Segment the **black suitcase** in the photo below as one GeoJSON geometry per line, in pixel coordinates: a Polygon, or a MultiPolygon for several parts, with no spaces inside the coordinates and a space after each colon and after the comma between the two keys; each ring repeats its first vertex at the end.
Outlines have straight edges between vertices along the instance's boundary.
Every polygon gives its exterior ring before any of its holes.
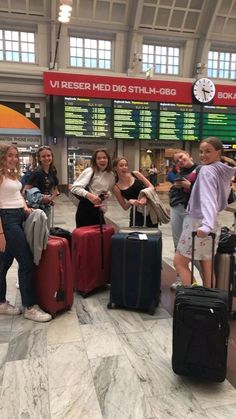
{"type": "Polygon", "coordinates": [[[143,234],[147,239],[143,239],[142,232],[120,233],[113,235],[112,240],[112,251],[110,301],[107,308],[112,308],[113,304],[117,307],[146,311],[150,314],[154,314],[156,306],[158,305],[160,297],[161,277],[162,249],[162,239],[161,232],[157,230],[155,234],[149,235],[143,234]]]}
{"type": "MultiPolygon", "coordinates": [[[[220,382],[225,381],[227,362],[227,346],[229,333],[228,312],[228,296],[226,292],[217,289],[200,287],[201,286],[191,285],[178,287],[174,306],[173,323],[173,344],[172,365],[173,371],[177,374],[220,382]]],[[[193,235],[192,256],[192,282],[193,276],[194,231],[193,235]]],[[[212,254],[214,258],[214,234],[212,234],[213,238],[212,254]]],[[[213,263],[212,265],[212,279],[213,277],[213,263]]]]}

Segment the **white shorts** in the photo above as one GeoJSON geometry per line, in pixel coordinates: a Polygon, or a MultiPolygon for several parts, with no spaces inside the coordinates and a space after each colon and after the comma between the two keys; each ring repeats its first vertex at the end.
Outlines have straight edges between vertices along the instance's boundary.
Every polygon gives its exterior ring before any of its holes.
{"type": "MultiPolygon", "coordinates": [[[[193,218],[187,215],[184,219],[182,232],[178,244],[177,249],[181,255],[191,259],[192,255],[192,231],[196,231],[202,224],[202,220],[193,218]]],[[[212,256],[212,237],[208,236],[204,238],[200,238],[196,236],[195,237],[194,260],[210,260],[212,256]]],[[[216,234],[214,254],[216,252],[218,245],[221,229],[221,225],[217,217],[213,232],[216,234]]]]}

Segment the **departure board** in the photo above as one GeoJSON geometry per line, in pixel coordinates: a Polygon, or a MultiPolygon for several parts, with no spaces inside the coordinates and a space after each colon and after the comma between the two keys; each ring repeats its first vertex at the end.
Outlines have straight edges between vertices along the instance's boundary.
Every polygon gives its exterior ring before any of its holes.
{"type": "Polygon", "coordinates": [[[107,99],[87,98],[65,97],[64,105],[65,115],[65,135],[77,137],[82,137],[111,139],[112,115],[111,100],[107,99]]]}
{"type": "Polygon", "coordinates": [[[169,103],[160,103],[159,122],[159,140],[178,140],[185,141],[183,140],[192,141],[199,140],[200,109],[201,109],[200,105],[187,104],[169,103]]]}
{"type": "Polygon", "coordinates": [[[236,142],[236,107],[214,106],[204,106],[202,116],[202,139],[206,138],[210,136],[217,136],[221,141],[226,142],[236,142]]]}
{"type": "Polygon", "coordinates": [[[144,140],[157,140],[157,104],[154,102],[128,101],[124,100],[114,100],[113,104],[114,104],[113,110],[114,114],[113,126],[114,128],[114,138],[117,139],[144,140]]]}

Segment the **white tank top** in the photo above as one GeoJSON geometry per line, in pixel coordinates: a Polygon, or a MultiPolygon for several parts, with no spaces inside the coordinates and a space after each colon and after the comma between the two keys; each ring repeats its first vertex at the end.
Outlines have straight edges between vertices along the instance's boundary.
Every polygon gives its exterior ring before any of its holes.
{"type": "Polygon", "coordinates": [[[0,209],[6,209],[21,208],[25,206],[23,197],[22,196],[20,190],[21,192],[22,185],[17,179],[13,180],[7,177],[3,177],[3,181],[0,185],[0,209]]]}

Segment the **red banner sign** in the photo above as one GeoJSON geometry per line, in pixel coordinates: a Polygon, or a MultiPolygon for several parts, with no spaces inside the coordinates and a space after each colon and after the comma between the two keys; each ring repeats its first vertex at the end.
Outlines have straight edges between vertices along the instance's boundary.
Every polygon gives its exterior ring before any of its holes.
{"type": "MultiPolygon", "coordinates": [[[[113,99],[151,101],[158,102],[192,103],[192,82],[161,80],[149,80],[137,78],[113,77],[79,74],[73,74],[57,72],[44,72],[44,93],[47,95],[85,97],[96,97],[113,99]]],[[[212,104],[216,105],[236,106],[236,85],[220,85],[216,84],[216,94],[212,104]]]]}

